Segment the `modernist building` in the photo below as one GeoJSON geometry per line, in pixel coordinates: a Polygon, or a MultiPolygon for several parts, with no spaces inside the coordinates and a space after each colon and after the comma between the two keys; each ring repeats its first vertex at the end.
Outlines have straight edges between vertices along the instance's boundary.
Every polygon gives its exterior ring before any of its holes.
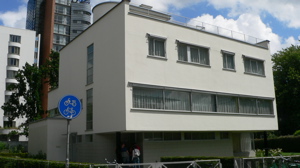
{"type": "MultiPolygon", "coordinates": [[[[20,69],[24,66],[26,62],[30,64],[38,63],[39,40],[39,36],[37,36],[35,31],[19,29],[1,26],[0,27],[0,62],[1,66],[0,71],[0,107],[7,101],[8,101],[10,96],[13,92],[6,89],[9,85],[18,83],[15,76],[20,69]]],[[[24,121],[23,117],[9,122],[8,115],[4,115],[4,111],[0,108],[0,134],[8,134],[11,130],[16,130],[24,121]]],[[[25,140],[24,138],[19,140],[25,140]]]]}
{"type": "MultiPolygon", "coordinates": [[[[42,39],[41,46],[40,60],[40,64],[44,64],[52,50],[58,51],[67,44],[75,37],[79,34],[91,24],[91,8],[89,0],[29,0],[28,3],[27,10],[26,29],[35,30],[37,34],[41,34],[42,39]]],[[[44,110],[47,111],[48,93],[48,84],[44,84],[42,96],[42,105],[44,110]]]]}
{"type": "MultiPolygon", "coordinates": [[[[64,96],[71,94],[81,99],[83,106],[81,114],[71,121],[71,161],[92,162],[104,162],[104,157],[112,160],[117,158],[115,151],[123,141],[129,146],[136,142],[141,148],[143,162],[152,162],[159,161],[161,156],[253,156],[253,132],[278,130],[276,107],[269,42],[207,24],[191,20],[184,23],[173,15],[152,10],[150,6],[144,5],[138,6],[130,4],[128,0],[124,0],[120,3],[108,2],[99,4],[93,9],[94,17],[94,23],[60,51],[59,87],[49,93],[49,113],[56,113],[58,101],[64,96]]],[[[58,116],[34,123],[30,125],[30,133],[29,152],[35,153],[42,149],[50,160],[64,160],[66,147],[66,120],[58,116]]]]}

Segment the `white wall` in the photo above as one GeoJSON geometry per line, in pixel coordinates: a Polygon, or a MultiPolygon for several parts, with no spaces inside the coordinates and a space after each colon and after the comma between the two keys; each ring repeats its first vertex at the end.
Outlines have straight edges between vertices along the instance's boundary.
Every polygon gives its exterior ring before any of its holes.
{"type": "MultiPolygon", "coordinates": [[[[32,65],[34,62],[35,40],[36,34],[35,36],[35,31],[20,29],[12,28],[8,27],[0,26],[0,40],[1,38],[0,45],[0,94],[0,106],[4,105],[5,99],[6,82],[7,66],[7,62],[8,56],[12,58],[18,58],[19,60],[19,68],[17,69],[21,69],[25,64],[27,62],[32,65]],[[15,46],[19,46],[20,48],[20,56],[16,55],[8,54],[8,49],[10,44],[15,46]],[[10,34],[15,35],[21,36],[21,43],[10,43],[10,34]]],[[[0,107],[0,126],[3,127],[3,116],[4,112],[0,107]]],[[[16,121],[16,126],[18,126],[26,120],[21,118],[14,121],[16,121]]],[[[16,69],[16,67],[9,67],[12,69],[16,69]]],[[[15,81],[17,81],[13,79],[9,79],[15,81]]]]}
{"type": "MultiPolygon", "coordinates": [[[[254,46],[249,44],[196,30],[172,24],[130,14],[125,17],[126,39],[125,43],[126,47],[126,83],[136,83],[170,87],[200,90],[225,93],[247,95],[261,97],[275,98],[270,50],[254,46]],[[182,41],[197,45],[210,47],[210,67],[206,67],[182,63],[178,63],[178,54],[176,40],[182,41]],[[166,54],[167,60],[151,58],[147,57],[148,53],[148,46],[147,33],[167,38],[166,43],[166,54]],[[244,66],[242,54],[264,60],[265,70],[265,77],[252,75],[244,74],[244,66]],[[223,66],[223,62],[221,50],[231,51],[235,53],[235,58],[236,72],[222,70],[223,66]]],[[[132,110],[132,87],[126,86],[126,129],[138,131],[149,130],[157,130],[184,131],[188,130],[195,131],[214,131],[218,130],[227,131],[237,130],[238,131],[255,130],[259,131],[266,130],[277,130],[278,127],[277,122],[276,105],[274,99],[274,110],[275,116],[266,116],[234,115],[211,113],[212,114],[151,110],[132,110]]]]}
{"type": "Polygon", "coordinates": [[[66,159],[66,155],[67,133],[67,123],[66,119],[58,118],[47,118],[49,119],[40,120],[30,124],[29,126],[29,130],[30,134],[29,133],[28,152],[31,154],[38,154],[40,151],[47,154],[47,160],[65,161],[66,159]]]}

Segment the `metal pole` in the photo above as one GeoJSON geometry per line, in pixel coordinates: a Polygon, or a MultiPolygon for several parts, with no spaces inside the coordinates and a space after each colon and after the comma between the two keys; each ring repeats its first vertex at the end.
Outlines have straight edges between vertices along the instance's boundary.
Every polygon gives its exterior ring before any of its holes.
{"type": "Polygon", "coordinates": [[[66,168],[69,168],[69,147],[70,133],[69,135],[70,129],[70,119],[67,119],[67,140],[66,155],[66,168]]]}

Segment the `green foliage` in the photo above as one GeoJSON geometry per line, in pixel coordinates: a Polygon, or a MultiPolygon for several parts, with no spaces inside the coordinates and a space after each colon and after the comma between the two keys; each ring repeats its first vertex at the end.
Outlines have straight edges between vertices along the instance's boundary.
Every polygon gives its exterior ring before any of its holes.
{"type": "Polygon", "coordinates": [[[59,71],[59,53],[52,50],[48,60],[46,61],[45,65],[42,66],[42,70],[44,75],[44,78],[47,79],[46,82],[49,83],[50,87],[51,90],[56,89],[58,87],[59,71]]]}
{"type": "Polygon", "coordinates": [[[15,77],[18,83],[16,84],[12,84],[8,86],[8,90],[13,91],[12,95],[10,96],[9,101],[5,102],[1,107],[4,111],[4,114],[8,117],[10,121],[20,117],[24,117],[28,120],[22,125],[23,131],[22,135],[28,136],[28,123],[40,119],[43,113],[45,113],[42,108],[42,102],[41,97],[43,81],[49,84],[52,89],[58,87],[59,56],[59,52],[54,52],[52,51],[48,59],[45,64],[39,67],[35,65],[30,65],[27,63],[23,66],[21,70],[20,69],[15,77]]]}
{"type": "Polygon", "coordinates": [[[46,160],[47,156],[45,155],[47,154],[41,151],[39,151],[38,154],[28,154],[28,158],[37,159],[42,160],[46,160]]]}
{"type": "Polygon", "coordinates": [[[300,95],[300,46],[293,45],[280,51],[272,55],[274,81],[276,96],[277,109],[279,125],[279,130],[281,135],[289,135],[293,134],[295,130],[299,130],[300,128],[300,95]]]}
{"type": "MultiPolygon", "coordinates": [[[[269,149],[268,153],[270,157],[271,156],[278,156],[282,155],[282,149],[280,148],[276,148],[278,149],[269,149]]],[[[266,150],[264,149],[257,149],[255,150],[256,154],[256,157],[266,157],[265,154],[266,150]]]]}
{"type": "MultiPolygon", "coordinates": [[[[65,168],[65,162],[49,161],[33,159],[18,158],[8,157],[4,157],[0,156],[0,167],[7,168],[37,168],[42,167],[61,168],[65,168]]],[[[84,163],[70,163],[69,166],[69,168],[90,168],[90,164],[84,163]]],[[[102,166],[97,166],[97,168],[106,168],[108,167],[104,165],[102,166]]]]}
{"type": "MultiPolygon", "coordinates": [[[[298,144],[300,140],[300,136],[283,136],[275,138],[272,139],[268,139],[268,148],[273,149],[281,148],[283,152],[300,152],[300,145],[296,145],[298,144]]],[[[264,149],[264,140],[262,139],[256,139],[255,141],[255,145],[256,149],[264,149]]]]}
{"type": "Polygon", "coordinates": [[[293,135],[296,136],[300,136],[300,130],[296,130],[298,131],[295,131],[293,135]]]}
{"type": "MultiPolygon", "coordinates": [[[[222,162],[222,167],[231,168],[229,167],[234,167],[234,157],[212,157],[196,156],[174,156],[170,157],[161,157],[161,162],[169,162],[184,161],[188,161],[201,160],[205,160],[220,159],[221,164],[222,162]]],[[[203,163],[206,164],[213,164],[209,162],[210,163],[203,163]]],[[[205,167],[204,165],[203,167],[205,167]]]]}
{"type": "Polygon", "coordinates": [[[0,151],[7,149],[8,149],[8,147],[7,143],[3,142],[0,142],[0,151]]]}

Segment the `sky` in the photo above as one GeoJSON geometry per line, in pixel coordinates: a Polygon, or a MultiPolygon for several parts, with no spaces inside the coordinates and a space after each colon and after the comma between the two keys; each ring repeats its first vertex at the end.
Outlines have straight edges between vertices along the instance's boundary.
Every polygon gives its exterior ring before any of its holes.
{"type": "MultiPolygon", "coordinates": [[[[299,45],[300,33],[300,0],[131,0],[131,3],[137,5],[144,4],[152,6],[154,10],[170,13],[198,20],[205,23],[214,25],[261,39],[270,41],[270,47],[271,55],[291,45],[299,45]]],[[[0,5],[0,25],[5,26],[25,29],[27,8],[27,4],[28,0],[10,0],[0,5]]],[[[92,7],[99,3],[107,1],[108,0],[90,0],[92,7]]]]}

